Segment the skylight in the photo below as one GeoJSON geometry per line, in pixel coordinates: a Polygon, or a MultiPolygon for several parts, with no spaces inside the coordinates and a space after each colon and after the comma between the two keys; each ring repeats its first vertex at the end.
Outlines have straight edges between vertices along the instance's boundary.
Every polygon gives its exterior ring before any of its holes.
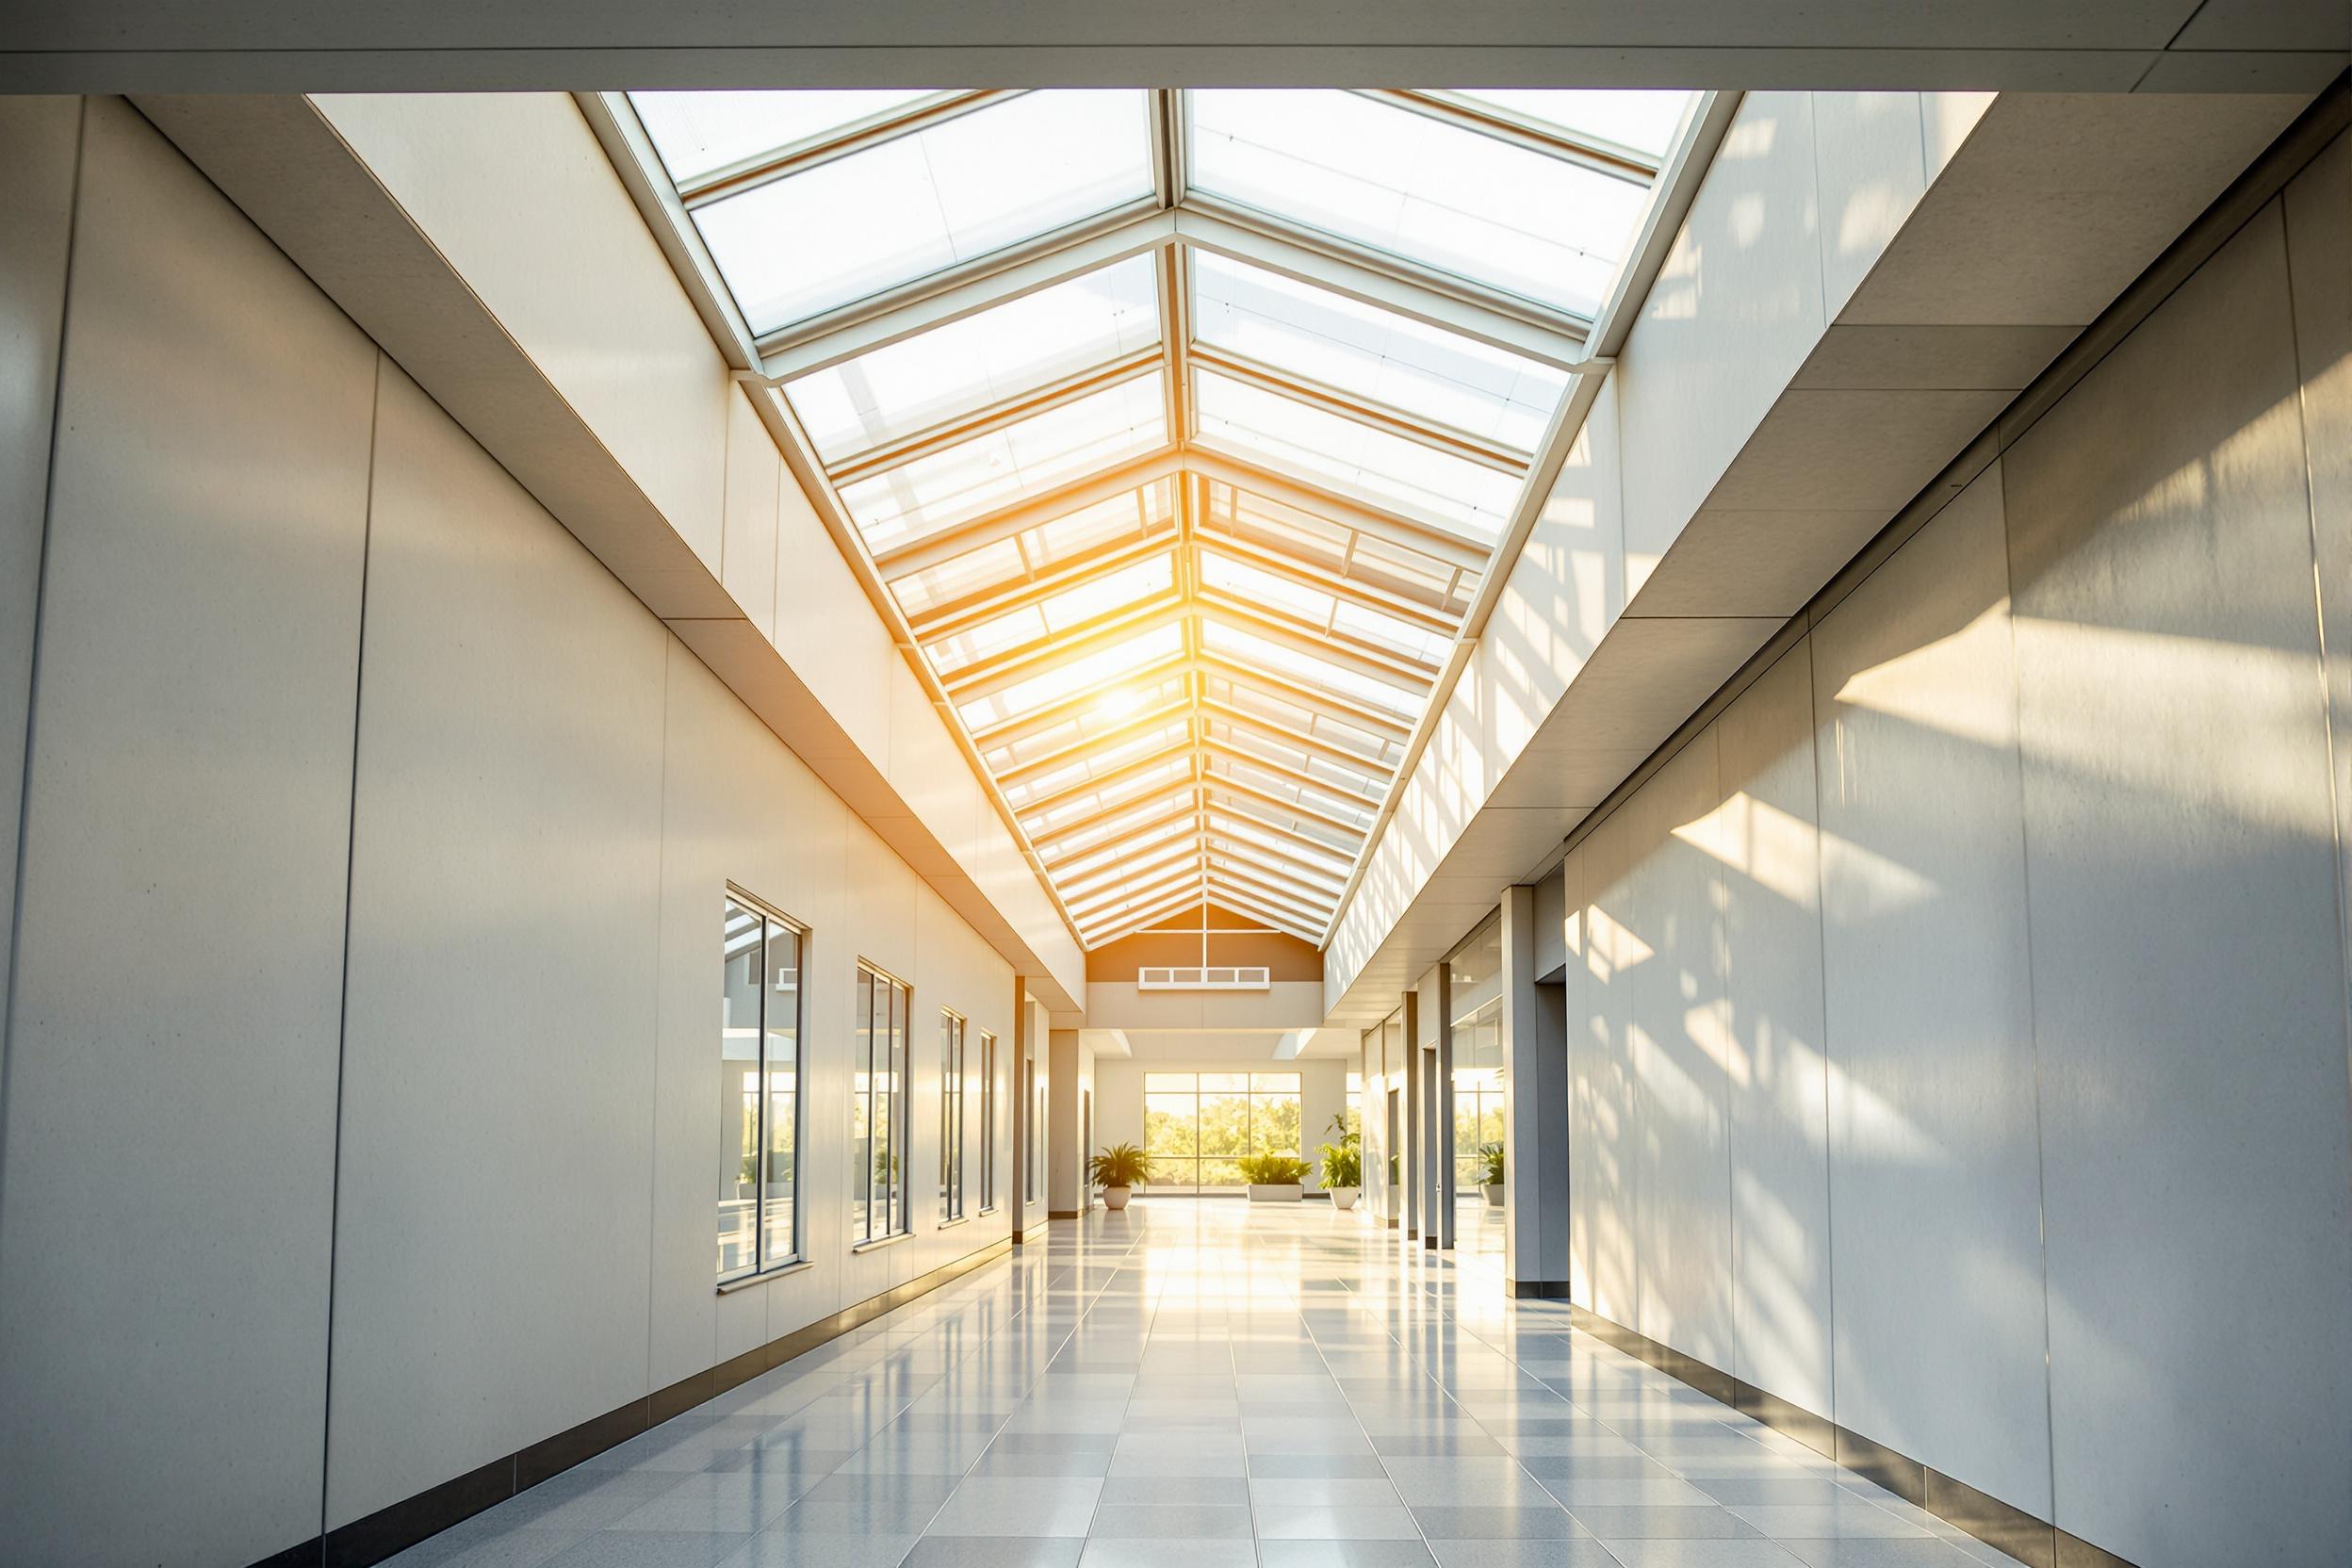
{"type": "Polygon", "coordinates": [[[860,551],[858,556],[1081,942],[1097,946],[1201,895],[1221,898],[1316,940],[1330,930],[1499,548],[1512,541],[1592,331],[1696,100],[1690,94],[1565,91],[907,90],[646,94],[600,100],[618,120],[633,114],[677,201],[663,207],[727,320],[860,551]]]}

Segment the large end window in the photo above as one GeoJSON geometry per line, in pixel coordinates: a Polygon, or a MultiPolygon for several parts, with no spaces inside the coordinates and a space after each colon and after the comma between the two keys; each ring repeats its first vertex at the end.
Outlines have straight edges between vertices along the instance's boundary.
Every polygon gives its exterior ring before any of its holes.
{"type": "Polygon", "coordinates": [[[805,930],[786,918],[730,892],[725,901],[720,1091],[720,1153],[717,1200],[717,1276],[722,1281],[753,1275],[797,1261],[803,1250],[797,1196],[798,1107],[797,1082],[805,930]]]}
{"type": "Polygon", "coordinates": [[[906,1075],[910,994],[907,987],[871,966],[860,963],[857,976],[856,1032],[853,1047],[852,1122],[853,1155],[852,1241],[861,1243],[903,1233],[909,1229],[906,1163],[907,1149],[906,1075]]]}
{"type": "Polygon", "coordinates": [[[941,1051],[939,1210],[942,1222],[965,1217],[964,1170],[965,1054],[965,1019],[944,1009],[940,1016],[941,1051]]]}

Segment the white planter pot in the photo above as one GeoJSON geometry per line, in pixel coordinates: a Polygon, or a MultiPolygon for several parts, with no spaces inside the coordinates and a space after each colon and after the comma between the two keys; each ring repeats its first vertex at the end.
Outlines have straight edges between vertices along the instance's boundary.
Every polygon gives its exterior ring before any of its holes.
{"type": "Polygon", "coordinates": [[[1343,1211],[1350,1210],[1355,1206],[1359,1194],[1359,1188],[1355,1186],[1336,1186],[1327,1189],[1330,1197],[1336,1209],[1343,1211]]]}
{"type": "Polygon", "coordinates": [[[1122,1210],[1127,1207],[1132,1196],[1132,1189],[1124,1186],[1109,1186],[1102,1189],[1102,1196],[1105,1205],[1109,1210],[1116,1211],[1122,1210]]]}
{"type": "Polygon", "coordinates": [[[1298,1202],[1303,1200],[1303,1186],[1298,1184],[1253,1184],[1248,1188],[1250,1200],[1253,1202],[1298,1202]]]}
{"type": "Polygon", "coordinates": [[[1493,1184],[1482,1186],[1486,1205],[1494,1208],[1504,1207],[1504,1185],[1500,1184],[1493,1184]]]}

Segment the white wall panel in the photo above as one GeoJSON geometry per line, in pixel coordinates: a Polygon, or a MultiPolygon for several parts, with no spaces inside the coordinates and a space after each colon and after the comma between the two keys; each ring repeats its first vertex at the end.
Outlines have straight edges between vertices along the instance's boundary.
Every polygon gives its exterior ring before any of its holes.
{"type": "Polygon", "coordinates": [[[1811,94],[1760,91],[1745,96],[1678,235],[1612,376],[1620,398],[1628,597],[1638,589],[1800,367],[1828,323],[1823,305],[1811,94]]]}
{"type": "Polygon", "coordinates": [[[1821,262],[1825,316],[1834,320],[1918,202],[1926,183],[1920,93],[1904,91],[1818,92],[1811,95],[1820,212],[1821,262]]]}
{"type": "Polygon", "coordinates": [[[647,1392],[648,1249],[653,1184],[655,996],[666,633],[594,559],[408,380],[387,367],[380,403],[355,806],[328,1493],[333,1528],[647,1392]]]}
{"type": "Polygon", "coordinates": [[[1710,836],[1722,866],[1728,967],[1727,1059],[1736,1361],[1724,1369],[1816,1414],[1831,1410],[1827,1071],[1822,1015],[1820,878],[1810,645],[1801,640],[1725,709],[1713,727],[1718,736],[1722,799],[1710,836]]]}
{"type": "Polygon", "coordinates": [[[2019,441],[2003,461],[2015,599],[2036,1032],[2041,1054],[2056,1523],[2148,1568],[2322,1561],[2352,1538],[2352,1142],[2347,1142],[2344,965],[2305,459],[2281,204],[2273,202],[2019,441]],[[2238,1430],[2230,1413],[2259,1413],[2263,1431],[2238,1430]]]}
{"type": "Polygon", "coordinates": [[[2288,187],[2284,199],[2300,377],[2303,434],[2311,489],[2318,582],[2327,654],[2342,918],[2345,935],[2348,1004],[2352,1004],[2352,132],[2338,139],[2288,187]]]}
{"type": "Polygon", "coordinates": [[[2012,666],[1997,465],[1842,601],[1814,630],[1835,1287],[1835,1419],[1968,1484],[2048,1519],[2050,1497],[2038,1162],[2012,666]]]}
{"type": "Polygon", "coordinates": [[[7,934],[12,929],[17,844],[43,531],[46,519],[51,437],[82,110],[81,99],[70,97],[0,97],[0,143],[10,150],[0,169],[0,1093],[5,1093],[6,1017],[9,958],[7,934]]]}
{"type": "Polygon", "coordinates": [[[88,109],[60,394],[26,819],[0,1205],[0,1556],[25,1562],[242,1563],[291,1547],[318,1530],[343,907],[375,350],[145,122],[120,101],[92,101],[88,109]]]}
{"type": "Polygon", "coordinates": [[[748,618],[769,640],[774,641],[778,582],[779,489],[784,468],[776,446],[741,386],[731,389],[726,403],[726,454],[722,582],[748,618]]]}

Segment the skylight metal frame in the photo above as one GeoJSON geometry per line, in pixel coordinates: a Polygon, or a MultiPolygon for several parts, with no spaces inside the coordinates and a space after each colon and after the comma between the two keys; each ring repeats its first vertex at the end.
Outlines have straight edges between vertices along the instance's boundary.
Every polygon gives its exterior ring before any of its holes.
{"type": "MultiPolygon", "coordinates": [[[[1191,188],[1188,91],[1152,89],[1146,97],[1152,194],[755,336],[700,240],[691,212],[711,203],[1021,95],[1016,90],[939,92],[672,187],[626,94],[583,94],[580,100],[771,430],[1075,937],[1090,947],[1135,927],[1137,893],[1152,901],[1230,895],[1236,907],[1318,943],[1337,922],[1500,580],[1496,563],[1515,554],[1595,386],[1589,355],[1634,283],[1646,287],[1662,190],[1650,195],[1651,220],[1594,321],[1191,188]],[[1215,253],[1574,374],[1537,451],[1441,423],[1195,339],[1191,255],[1215,253]],[[1150,253],[1160,341],[822,464],[791,407],[791,381],[1037,291],[1150,253]],[[920,536],[875,552],[836,492],[1085,397],[1156,376],[1164,440],[1153,449],[925,533],[920,505],[895,501],[920,536]],[[1202,441],[1195,404],[1197,369],[1507,476],[1519,491],[1499,540],[1342,494],[1308,476],[1202,441]],[[909,613],[894,584],[1171,479],[1170,512],[1064,557],[1005,551],[1012,573],[981,557],[938,584],[956,596],[909,613]],[[1165,555],[1168,584],[1057,629],[1049,626],[949,670],[928,649],[1165,555]],[[1017,714],[968,726],[959,708],[1173,626],[1176,648],[1017,714]],[[1207,647],[1200,629],[1213,624],[1398,694],[1395,710],[1207,647]],[[1251,600],[1202,580],[1204,551],[1329,598],[1319,620],[1276,596],[1251,600]],[[1206,525],[1211,482],[1275,505],[1254,538],[1206,525]],[[1337,563],[1280,548],[1281,508],[1339,532],[1337,563]],[[1015,806],[1011,793],[1156,734],[1167,743],[1015,806]],[[1065,823],[1046,818],[1189,756],[1182,776],[1065,823]],[[1404,631],[1358,637],[1340,622],[1347,607],[1388,618],[1444,647],[1443,659],[1418,658],[1404,631]],[[1375,757],[1241,705],[1252,696],[1379,748],[1375,757]],[[1079,732],[992,774],[985,759],[1076,722],[1079,732]],[[1380,555],[1391,586],[1354,576],[1360,543],[1380,555]],[[1155,693],[1142,712],[1112,713],[1104,703],[1126,691],[1155,693]],[[1111,820],[1119,831],[1086,841],[1089,827],[1111,820]],[[1441,606],[1413,596],[1442,582],[1441,606]]],[[[1642,184],[1655,172],[1641,153],[1452,93],[1364,89],[1359,95],[1642,184]]],[[[1702,94],[1662,177],[1688,176],[1695,123],[1729,119],[1719,96],[1702,94]]]]}

